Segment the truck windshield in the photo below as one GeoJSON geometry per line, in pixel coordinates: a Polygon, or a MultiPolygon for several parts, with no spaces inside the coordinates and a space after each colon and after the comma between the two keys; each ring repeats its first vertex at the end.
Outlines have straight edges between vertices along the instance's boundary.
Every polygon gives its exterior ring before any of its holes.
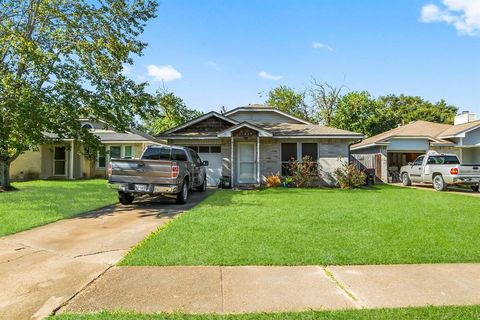
{"type": "Polygon", "coordinates": [[[427,164],[460,164],[460,163],[457,157],[452,155],[451,156],[439,155],[437,156],[430,156],[428,159],[427,164]]]}

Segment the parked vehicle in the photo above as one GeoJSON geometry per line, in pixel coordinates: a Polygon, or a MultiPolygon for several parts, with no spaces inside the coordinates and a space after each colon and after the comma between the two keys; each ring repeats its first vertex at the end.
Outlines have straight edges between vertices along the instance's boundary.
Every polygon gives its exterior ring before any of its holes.
{"type": "Polygon", "coordinates": [[[419,156],[413,163],[410,163],[406,166],[401,167],[400,172],[403,185],[408,186],[414,183],[424,183],[433,184],[434,189],[438,191],[445,191],[449,185],[463,185],[470,186],[473,191],[478,192],[480,179],[480,165],[461,164],[456,154],[441,154],[431,151],[428,154],[419,156]]]}
{"type": "Polygon", "coordinates": [[[177,202],[182,204],[187,202],[189,191],[195,188],[201,191],[205,191],[207,187],[206,172],[207,161],[202,161],[195,151],[186,147],[162,145],[152,145],[145,149],[140,159],[112,159],[108,167],[108,179],[109,183],[115,185],[118,189],[119,201],[123,204],[131,204],[135,196],[142,195],[158,196],[159,195],[176,198],[177,202]]]}

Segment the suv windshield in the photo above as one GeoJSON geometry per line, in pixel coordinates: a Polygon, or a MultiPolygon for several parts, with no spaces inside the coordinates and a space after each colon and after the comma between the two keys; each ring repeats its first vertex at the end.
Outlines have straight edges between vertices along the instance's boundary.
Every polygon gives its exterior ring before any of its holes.
{"type": "Polygon", "coordinates": [[[439,155],[437,156],[430,156],[428,159],[427,164],[460,164],[459,160],[458,160],[457,156],[451,155],[452,156],[439,155]]]}

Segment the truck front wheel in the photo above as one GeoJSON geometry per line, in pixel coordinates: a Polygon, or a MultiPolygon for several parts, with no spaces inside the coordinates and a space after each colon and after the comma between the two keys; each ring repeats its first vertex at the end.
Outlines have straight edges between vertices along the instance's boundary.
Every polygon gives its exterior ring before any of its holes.
{"type": "Polygon", "coordinates": [[[436,191],[446,191],[447,189],[447,185],[444,180],[442,176],[443,175],[437,174],[433,179],[433,186],[436,191]]]}
{"type": "Polygon", "coordinates": [[[404,172],[402,175],[402,184],[405,186],[411,186],[411,184],[412,184],[410,179],[408,173],[404,172]]]}
{"type": "Polygon", "coordinates": [[[471,190],[475,192],[479,192],[479,185],[475,185],[477,186],[471,186],[471,190]]]}
{"type": "Polygon", "coordinates": [[[207,189],[207,179],[205,175],[202,185],[200,185],[197,189],[198,191],[205,192],[207,189]]]}
{"type": "Polygon", "coordinates": [[[118,194],[119,202],[123,205],[128,205],[132,203],[134,199],[134,196],[131,194],[126,193],[122,191],[119,191],[118,194]]]}
{"type": "Polygon", "coordinates": [[[179,204],[183,204],[187,203],[188,195],[188,181],[184,180],[181,188],[181,192],[177,194],[176,202],[179,204]]]}

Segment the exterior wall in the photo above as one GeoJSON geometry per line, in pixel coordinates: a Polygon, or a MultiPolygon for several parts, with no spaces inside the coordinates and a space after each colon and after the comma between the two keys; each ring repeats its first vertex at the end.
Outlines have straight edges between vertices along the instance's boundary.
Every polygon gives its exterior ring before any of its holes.
{"type": "Polygon", "coordinates": [[[472,145],[470,146],[476,145],[480,145],[480,128],[473,130],[465,134],[465,138],[463,138],[463,145],[472,145]]]}
{"type": "Polygon", "coordinates": [[[460,149],[461,153],[461,162],[464,164],[480,164],[480,147],[477,147],[473,148],[466,148],[460,149]]]}
{"type": "Polygon", "coordinates": [[[263,111],[240,111],[228,117],[240,122],[247,121],[251,123],[300,123],[300,122],[288,117],[286,117],[280,114],[275,112],[263,111]]]}
{"type": "Polygon", "coordinates": [[[372,147],[358,150],[353,150],[351,153],[352,158],[362,164],[365,168],[370,169],[375,169],[375,173],[377,180],[384,182],[388,182],[388,154],[386,146],[376,146],[372,147]],[[380,157],[380,168],[376,168],[376,159],[375,159],[378,154],[380,157]]]}
{"type": "Polygon", "coordinates": [[[348,162],[349,150],[349,146],[350,140],[342,139],[321,139],[319,142],[319,162],[321,171],[323,175],[321,179],[324,184],[332,186],[336,184],[336,180],[333,174],[334,170],[340,166],[345,162],[348,162]]]}
{"type": "Polygon", "coordinates": [[[41,177],[42,163],[42,152],[41,148],[37,151],[28,151],[21,155],[15,160],[11,163],[10,172],[10,178],[13,180],[21,180],[38,177],[39,178],[41,177]]]}

